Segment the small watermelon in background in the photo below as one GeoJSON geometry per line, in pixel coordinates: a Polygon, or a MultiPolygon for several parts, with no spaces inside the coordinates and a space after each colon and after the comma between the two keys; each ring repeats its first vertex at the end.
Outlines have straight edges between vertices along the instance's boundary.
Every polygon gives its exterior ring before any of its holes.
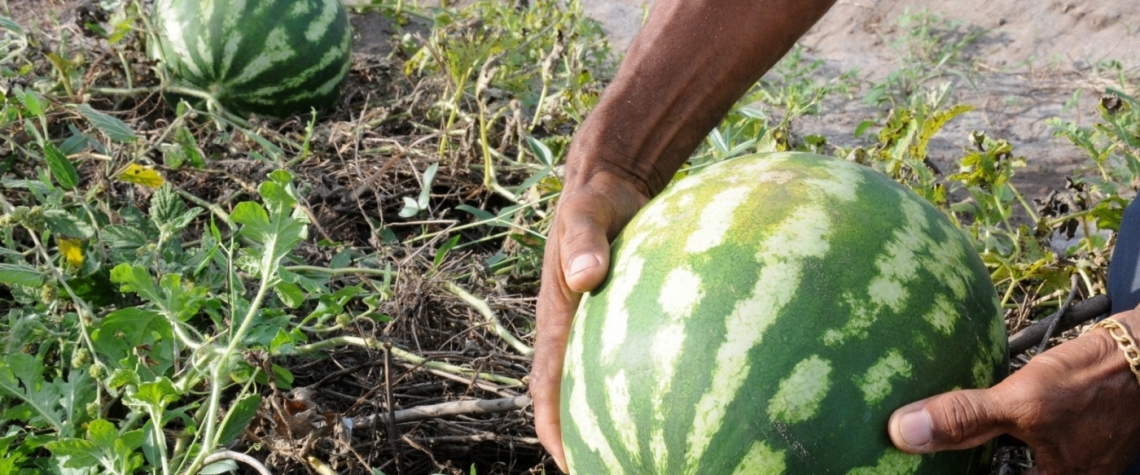
{"type": "MultiPolygon", "coordinates": [[[[158,57],[164,64],[168,78],[177,86],[198,90],[213,96],[226,110],[243,115],[251,113],[274,117],[334,106],[347,77],[351,58],[351,30],[345,9],[340,0],[156,0],[153,23],[158,33],[158,57]]],[[[171,100],[185,99],[193,103],[202,101],[192,97],[170,95],[171,100]]]]}
{"type": "Polygon", "coordinates": [[[988,473],[990,448],[918,456],[894,450],[887,432],[888,417],[899,406],[952,389],[989,387],[1008,372],[1007,338],[994,285],[969,240],[940,212],[912,192],[869,168],[833,158],[797,153],[776,153],[735,159],[708,167],[674,183],[642,210],[615,241],[610,276],[600,289],[585,297],[575,317],[563,375],[561,421],[569,466],[574,474],[840,474],[875,475],[988,473]]]}

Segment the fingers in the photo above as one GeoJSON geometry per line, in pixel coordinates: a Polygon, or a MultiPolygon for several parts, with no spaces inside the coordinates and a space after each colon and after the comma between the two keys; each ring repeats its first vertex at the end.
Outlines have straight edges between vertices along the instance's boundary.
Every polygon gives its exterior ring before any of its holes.
{"type": "Polygon", "coordinates": [[[1010,412],[992,390],[967,390],[950,392],[910,404],[899,409],[891,416],[888,427],[891,440],[900,450],[911,453],[926,453],[947,450],[957,450],[975,447],[1003,433],[1008,425],[1010,412]]]}
{"type": "Polygon", "coordinates": [[[529,384],[534,409],[536,429],[540,441],[564,472],[566,466],[560,431],[560,410],[561,374],[572,322],[583,292],[594,290],[604,279],[610,266],[609,236],[616,234],[646,200],[632,193],[633,188],[630,184],[617,183],[603,176],[599,178],[597,186],[584,186],[575,193],[565,193],[559,204],[546,246],[536,317],[537,327],[534,359],[529,384]]]}
{"type": "Polygon", "coordinates": [[[561,390],[561,375],[567,343],[574,314],[581,299],[581,294],[598,286],[605,277],[609,264],[609,244],[605,232],[606,226],[599,222],[596,211],[592,213],[581,205],[581,201],[567,200],[558,209],[559,218],[550,233],[544,258],[543,278],[538,301],[537,318],[538,332],[536,336],[534,361],[529,384],[535,412],[536,430],[540,441],[564,472],[566,467],[560,432],[559,398],[561,390]]]}
{"type": "Polygon", "coordinates": [[[567,230],[560,236],[560,262],[568,289],[576,293],[583,293],[592,290],[601,284],[608,272],[610,259],[609,242],[606,232],[608,224],[598,221],[601,216],[584,212],[577,212],[572,208],[558,211],[567,215],[567,219],[561,229],[567,230]]]}
{"type": "Polygon", "coordinates": [[[567,471],[560,433],[560,415],[559,400],[561,388],[561,372],[573,313],[581,295],[567,289],[559,255],[559,241],[557,229],[552,229],[547,243],[542,283],[538,299],[537,312],[538,331],[536,337],[534,359],[529,381],[529,391],[533,402],[536,430],[539,440],[555,460],[562,471],[567,471]]]}

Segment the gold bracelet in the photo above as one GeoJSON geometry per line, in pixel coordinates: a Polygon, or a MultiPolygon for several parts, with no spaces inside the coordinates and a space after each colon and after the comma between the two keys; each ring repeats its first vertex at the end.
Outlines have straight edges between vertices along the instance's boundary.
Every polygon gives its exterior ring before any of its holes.
{"type": "Polygon", "coordinates": [[[1110,318],[1106,318],[1093,326],[1092,329],[1099,328],[1105,328],[1116,342],[1118,346],[1123,352],[1125,358],[1129,364],[1131,370],[1137,378],[1138,383],[1140,383],[1140,351],[1132,337],[1128,334],[1128,330],[1120,323],[1110,318]]]}

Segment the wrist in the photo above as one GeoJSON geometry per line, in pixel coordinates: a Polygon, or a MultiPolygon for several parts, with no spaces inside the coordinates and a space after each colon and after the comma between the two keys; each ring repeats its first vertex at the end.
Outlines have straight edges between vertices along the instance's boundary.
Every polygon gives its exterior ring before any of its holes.
{"type": "Polygon", "coordinates": [[[1094,325],[1093,330],[1104,330],[1096,332],[1108,337],[1111,341],[1114,348],[1115,357],[1109,356],[1109,361],[1114,362],[1113,366],[1124,366],[1123,372],[1133,375],[1136,384],[1140,387],[1140,348],[1135,331],[1140,323],[1140,312],[1134,311],[1123,312],[1101,321],[1094,325]]]}

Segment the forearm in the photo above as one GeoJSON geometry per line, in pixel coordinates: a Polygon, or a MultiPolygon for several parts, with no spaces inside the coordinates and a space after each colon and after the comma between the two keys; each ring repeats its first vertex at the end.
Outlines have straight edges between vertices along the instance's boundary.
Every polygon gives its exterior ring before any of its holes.
{"type": "Polygon", "coordinates": [[[615,78],[594,110],[580,128],[567,159],[567,187],[572,187],[603,171],[620,175],[636,184],[646,196],[653,196],[667,184],[675,172],[734,103],[794,45],[795,41],[825,13],[835,0],[657,0],[648,20],[634,41],[615,78]]]}

